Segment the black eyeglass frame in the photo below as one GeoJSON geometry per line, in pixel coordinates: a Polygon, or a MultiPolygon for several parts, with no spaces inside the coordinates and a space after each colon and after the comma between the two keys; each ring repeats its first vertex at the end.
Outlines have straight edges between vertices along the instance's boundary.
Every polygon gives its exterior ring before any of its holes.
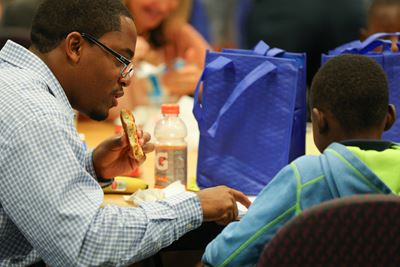
{"type": "Polygon", "coordinates": [[[124,78],[133,76],[133,69],[132,62],[117,52],[105,45],[92,35],[85,33],[80,33],[82,37],[97,45],[105,51],[112,55],[114,57],[120,62],[124,64],[124,68],[120,71],[120,75],[124,78]],[[126,72],[125,72],[129,65],[130,66],[132,67],[126,72]]]}

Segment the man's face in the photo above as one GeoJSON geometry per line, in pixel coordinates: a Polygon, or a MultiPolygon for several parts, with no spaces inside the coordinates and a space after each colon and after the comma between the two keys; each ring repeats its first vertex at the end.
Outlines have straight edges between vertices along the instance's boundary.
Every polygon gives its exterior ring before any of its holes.
{"type": "MultiPolygon", "coordinates": [[[[125,65],[118,60],[111,54],[98,45],[94,44],[85,38],[86,44],[82,50],[82,56],[80,68],[75,86],[74,99],[71,101],[74,108],[95,120],[103,120],[107,118],[110,109],[118,104],[118,98],[124,96],[123,88],[129,85],[130,81],[129,77],[122,77],[121,72],[125,65]]],[[[127,59],[132,61],[135,49],[137,33],[135,26],[132,20],[126,17],[121,17],[121,31],[108,32],[99,38],[98,41],[110,48],[127,59]]]]}

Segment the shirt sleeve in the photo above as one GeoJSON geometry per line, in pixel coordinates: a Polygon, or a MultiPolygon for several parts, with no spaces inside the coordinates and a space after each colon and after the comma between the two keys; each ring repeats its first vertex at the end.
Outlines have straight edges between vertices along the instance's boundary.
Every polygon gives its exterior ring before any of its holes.
{"type": "Polygon", "coordinates": [[[97,180],[98,180],[97,174],[95,172],[93,162],[93,149],[90,149],[86,151],[85,156],[85,164],[87,172],[93,177],[97,180]]]}
{"type": "Polygon", "coordinates": [[[97,180],[100,185],[101,186],[108,185],[114,181],[114,178],[109,179],[101,178],[103,177],[98,177],[96,173],[94,168],[93,157],[93,149],[92,149],[85,151],[85,166],[86,170],[93,178],[97,180]]]}
{"type": "Polygon", "coordinates": [[[87,168],[85,161],[87,157],[81,148],[81,143],[73,132],[56,118],[47,116],[39,116],[17,128],[12,137],[2,149],[0,174],[3,185],[0,189],[0,199],[3,209],[32,247],[49,266],[99,266],[108,265],[117,266],[126,265],[155,253],[161,248],[168,245],[185,233],[199,226],[202,222],[202,212],[197,194],[187,193],[162,201],[147,203],[138,208],[124,208],[113,206],[100,207],[103,201],[103,193],[98,183],[87,168]]]}
{"type": "Polygon", "coordinates": [[[282,225],[291,219],[295,215],[297,200],[297,180],[290,165],[286,166],[274,178],[259,194],[248,210],[245,216],[239,221],[231,223],[208,245],[202,258],[203,263],[207,266],[255,266],[265,245],[282,225]]]}

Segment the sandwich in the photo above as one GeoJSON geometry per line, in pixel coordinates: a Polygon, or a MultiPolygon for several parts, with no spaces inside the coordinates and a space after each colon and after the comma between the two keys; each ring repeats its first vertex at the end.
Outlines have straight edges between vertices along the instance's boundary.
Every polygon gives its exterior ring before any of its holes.
{"type": "Polygon", "coordinates": [[[134,117],[131,111],[126,109],[122,109],[120,112],[120,117],[123,129],[128,139],[129,145],[130,145],[133,157],[135,160],[139,161],[144,157],[144,153],[141,146],[140,146],[137,134],[137,128],[136,126],[134,117]]]}

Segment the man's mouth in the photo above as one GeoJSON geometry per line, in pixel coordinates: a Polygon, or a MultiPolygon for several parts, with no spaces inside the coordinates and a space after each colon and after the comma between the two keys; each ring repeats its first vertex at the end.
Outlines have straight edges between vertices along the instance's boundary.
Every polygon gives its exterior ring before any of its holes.
{"type": "Polygon", "coordinates": [[[112,105],[113,107],[118,105],[118,100],[116,100],[124,95],[124,92],[122,91],[118,91],[118,92],[114,94],[113,102],[112,105]]]}
{"type": "Polygon", "coordinates": [[[124,94],[124,92],[122,91],[118,91],[118,92],[114,94],[115,99],[116,98],[119,98],[123,96],[124,94]]]}

